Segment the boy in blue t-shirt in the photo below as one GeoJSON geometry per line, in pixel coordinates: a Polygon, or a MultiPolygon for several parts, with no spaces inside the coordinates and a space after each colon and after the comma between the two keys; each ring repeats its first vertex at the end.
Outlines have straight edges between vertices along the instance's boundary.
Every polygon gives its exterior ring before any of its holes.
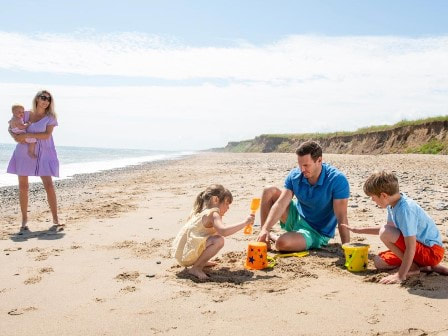
{"type": "Polygon", "coordinates": [[[381,208],[387,208],[387,222],[384,226],[358,229],[346,226],[349,230],[355,233],[378,234],[389,250],[379,253],[374,259],[375,268],[385,270],[399,268],[397,272],[381,279],[380,283],[388,284],[401,282],[409,276],[417,274],[421,271],[434,271],[444,275],[448,275],[448,267],[441,264],[445,252],[440,234],[434,222],[424,210],[414,201],[399,191],[398,178],[392,173],[383,171],[372,174],[366,181],[363,188],[365,193],[381,208]]]}

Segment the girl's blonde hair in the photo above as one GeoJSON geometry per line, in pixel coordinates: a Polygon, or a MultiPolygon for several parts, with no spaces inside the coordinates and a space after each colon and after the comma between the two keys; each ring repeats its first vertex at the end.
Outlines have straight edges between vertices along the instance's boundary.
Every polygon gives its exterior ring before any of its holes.
{"type": "Polygon", "coordinates": [[[46,94],[48,94],[51,98],[50,104],[48,106],[45,111],[47,115],[51,116],[55,119],[57,119],[57,116],[55,112],[54,105],[54,99],[50,92],[46,90],[42,90],[38,92],[37,93],[34,98],[32,104],[32,112],[36,112],[37,104],[38,97],[45,93],[46,94]]]}
{"type": "Polygon", "coordinates": [[[223,202],[227,199],[229,203],[232,203],[233,197],[230,191],[222,186],[223,185],[215,184],[208,187],[203,191],[197,195],[196,199],[193,206],[192,215],[195,214],[200,213],[202,210],[210,205],[210,201],[213,196],[217,196],[219,200],[219,204],[223,202]]]}

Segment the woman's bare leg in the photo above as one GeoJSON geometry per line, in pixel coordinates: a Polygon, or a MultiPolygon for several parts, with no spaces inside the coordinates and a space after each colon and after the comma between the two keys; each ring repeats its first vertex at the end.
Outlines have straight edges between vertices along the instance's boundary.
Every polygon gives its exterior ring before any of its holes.
{"type": "Polygon", "coordinates": [[[28,220],[27,216],[28,208],[28,197],[29,189],[28,176],[18,176],[19,188],[19,200],[22,218],[22,222],[21,227],[23,228],[27,226],[27,222],[28,220]]]}
{"type": "Polygon", "coordinates": [[[43,176],[41,177],[45,190],[46,190],[47,198],[54,224],[59,224],[59,222],[57,210],[57,200],[53,183],[51,176],[43,176]]]}

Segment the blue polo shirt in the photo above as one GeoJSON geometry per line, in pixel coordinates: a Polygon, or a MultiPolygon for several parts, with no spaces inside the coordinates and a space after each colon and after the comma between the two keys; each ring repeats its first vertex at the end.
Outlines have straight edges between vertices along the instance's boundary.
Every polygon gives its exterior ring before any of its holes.
{"type": "Polygon", "coordinates": [[[291,190],[297,198],[297,209],[299,213],[311,227],[321,234],[328,237],[334,237],[335,229],[337,225],[337,219],[334,213],[333,206],[333,200],[338,199],[348,199],[350,195],[349,184],[347,179],[344,174],[334,167],[323,162],[321,174],[316,184],[312,186],[303,175],[299,168],[292,169],[285,180],[285,188],[291,190]]]}

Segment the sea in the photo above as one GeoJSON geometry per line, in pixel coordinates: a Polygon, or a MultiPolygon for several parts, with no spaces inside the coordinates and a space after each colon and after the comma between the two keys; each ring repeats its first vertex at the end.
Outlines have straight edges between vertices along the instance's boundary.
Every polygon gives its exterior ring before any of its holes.
{"type": "MultiPolygon", "coordinates": [[[[194,154],[194,151],[165,151],[138,149],[122,149],[102,148],[84,147],[62,146],[57,146],[56,149],[60,165],[60,177],[54,180],[71,178],[74,174],[82,174],[91,173],[150,162],[175,159],[194,154]]],[[[18,184],[17,175],[10,174],[6,173],[7,166],[14,150],[15,144],[0,144],[0,187],[13,186],[18,184]]],[[[29,177],[29,183],[42,181],[39,177],[29,177]]]]}

